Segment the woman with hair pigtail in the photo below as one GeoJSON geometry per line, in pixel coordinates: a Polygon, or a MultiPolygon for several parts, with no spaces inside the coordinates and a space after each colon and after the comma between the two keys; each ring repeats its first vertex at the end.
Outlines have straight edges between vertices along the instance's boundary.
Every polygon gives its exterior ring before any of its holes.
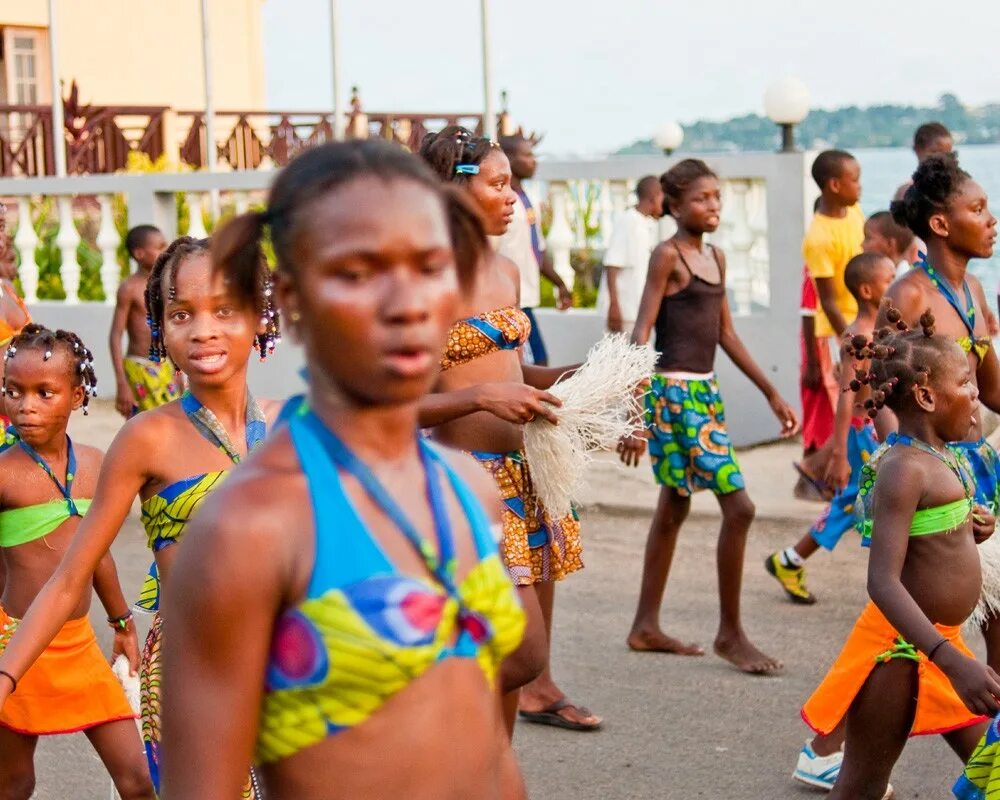
{"type": "Polygon", "coordinates": [[[513,218],[516,195],[511,186],[511,165],[505,152],[493,142],[456,125],[425,137],[419,154],[470,210],[478,231],[479,251],[466,254],[475,280],[451,329],[441,362],[441,374],[433,391],[421,401],[421,425],[432,429],[433,439],[471,453],[494,481],[504,504],[500,545],[506,566],[527,613],[527,631],[521,646],[504,665],[501,676],[508,730],[512,732],[517,709],[524,720],[583,732],[599,728],[602,720],[585,707],[569,700],[552,678],[549,663],[555,584],[582,568],[580,524],[574,513],[551,513],[537,492],[525,451],[524,425],[537,418],[555,424],[560,400],[549,391],[555,381],[575,367],[550,368],[523,364],[522,351],[531,334],[532,322],[520,308],[518,266],[487,246],[486,236],[503,236],[513,218]]]}
{"type": "Polygon", "coordinates": [[[867,406],[873,418],[883,406],[893,411],[900,425],[863,469],[860,495],[864,511],[862,538],[871,545],[867,586],[870,599],[831,669],[802,709],[802,718],[819,734],[828,734],[846,720],[846,753],[830,797],[836,800],[879,800],[886,794],[891,771],[909,736],[941,733],[963,761],[968,759],[984,730],[987,716],[1000,709],[1000,678],[989,666],[977,662],[962,640],[960,629],[976,606],[981,586],[977,542],[991,536],[995,521],[988,511],[975,503],[974,480],[966,464],[948,446],[965,432],[978,410],[978,394],[965,353],[951,338],[935,334],[935,316],[928,310],[920,315],[920,329],[909,330],[894,307],[883,312],[894,327],[879,328],[871,341],[861,334],[850,340],[849,352],[870,368],[859,380],[873,388],[867,406]]]}
{"type": "Polygon", "coordinates": [[[164,654],[164,799],[211,800],[232,796],[253,758],[268,800],[347,800],[366,796],[417,800],[522,800],[525,791],[510,743],[503,732],[497,686],[502,662],[520,643],[525,617],[500,560],[491,527],[500,516],[495,489],[472,458],[438,447],[419,434],[418,403],[434,382],[464,275],[455,265],[456,247],[478,246],[465,236],[468,219],[446,198],[438,181],[418,158],[383,140],[321,145],[300,155],[276,176],[264,214],[237,216],[215,235],[216,269],[236,286],[251,287],[265,223],[277,256],[276,296],[308,363],[308,389],[259,452],[204,504],[176,561],[164,613],[169,622],[164,654]],[[228,735],[217,736],[221,719],[228,735]]]}
{"type": "MultiPolygon", "coordinates": [[[[249,392],[246,381],[248,362],[254,347],[264,359],[278,339],[278,318],[273,303],[270,274],[262,256],[239,284],[213,271],[209,240],[180,237],[158,259],[147,282],[146,303],[151,335],[151,360],[169,358],[187,377],[189,389],[181,398],[130,419],[115,436],[102,467],[89,512],[80,523],[58,567],[31,604],[0,658],[0,708],[4,708],[17,682],[49,644],[89,590],[90,577],[116,537],[137,495],[142,499],[142,521],[156,561],[139,605],[146,610],[157,610],[142,657],[140,672],[143,734],[151,777],[159,790],[162,618],[158,612],[161,583],[168,597],[180,540],[186,534],[188,522],[207,496],[228,476],[230,470],[262,442],[268,425],[277,416],[278,403],[258,402],[249,392]]],[[[244,799],[258,794],[248,778],[249,757],[242,765],[244,799]]],[[[241,796],[238,786],[231,793],[214,795],[221,798],[241,796]]]]}
{"type": "MultiPolygon", "coordinates": [[[[894,283],[886,293],[907,326],[916,326],[922,313],[929,308],[936,320],[937,332],[956,341],[967,355],[983,406],[1000,413],[1000,364],[989,332],[989,306],[981,283],[967,270],[970,259],[992,257],[997,235],[997,221],[989,209],[988,198],[981,185],[959,166],[956,156],[950,153],[930,156],[921,162],[901,200],[892,203],[891,212],[896,222],[909,228],[927,244],[914,268],[894,283]]],[[[980,624],[986,642],[988,663],[996,670],[1000,669],[1000,537],[988,540],[979,550],[984,574],[981,600],[970,624],[980,624]]],[[[954,441],[973,471],[977,501],[996,515],[1000,506],[1000,457],[983,435],[979,413],[967,432],[954,441]]],[[[878,324],[888,323],[883,313],[878,324]]]]}

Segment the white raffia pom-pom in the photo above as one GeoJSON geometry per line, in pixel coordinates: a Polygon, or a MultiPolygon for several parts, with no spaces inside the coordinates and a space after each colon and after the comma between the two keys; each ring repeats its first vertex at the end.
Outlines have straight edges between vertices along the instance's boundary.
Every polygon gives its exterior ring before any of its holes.
{"type": "Polygon", "coordinates": [[[560,399],[564,405],[554,410],[560,424],[554,425],[541,418],[524,425],[524,445],[535,494],[554,520],[571,512],[573,500],[578,499],[592,451],[614,449],[622,437],[641,427],[644,410],[642,395],[637,395],[636,386],[649,377],[655,368],[657,352],[648,346],[632,345],[626,333],[608,334],[592,347],[585,362],[575,373],[556,382],[549,391],[560,399]]]}
{"type": "MultiPolygon", "coordinates": [[[[140,685],[139,676],[130,674],[129,661],[125,655],[119,653],[112,665],[112,671],[122,685],[129,704],[137,715],[141,712],[140,685]]],[[[137,719],[136,723],[141,733],[141,720],[137,719]]]]}
{"type": "Polygon", "coordinates": [[[1000,532],[995,532],[991,537],[977,547],[981,562],[982,584],[980,600],[974,612],[964,625],[970,630],[979,629],[987,619],[1000,615],[1000,532]]]}

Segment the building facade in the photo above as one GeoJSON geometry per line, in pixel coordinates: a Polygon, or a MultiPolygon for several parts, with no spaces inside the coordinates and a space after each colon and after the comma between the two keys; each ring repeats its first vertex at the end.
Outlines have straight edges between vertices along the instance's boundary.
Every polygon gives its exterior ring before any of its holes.
{"type": "MultiPolygon", "coordinates": [[[[204,107],[200,0],[56,0],[59,67],[64,97],[73,81],[78,84],[80,103],[107,106],[166,106],[176,110],[198,110],[204,107]]],[[[262,0],[210,0],[213,87],[217,109],[253,110],[265,108],[265,83],[261,13],[262,0]]],[[[51,103],[49,60],[50,37],[47,0],[0,0],[0,105],[47,105],[51,103]]]]}

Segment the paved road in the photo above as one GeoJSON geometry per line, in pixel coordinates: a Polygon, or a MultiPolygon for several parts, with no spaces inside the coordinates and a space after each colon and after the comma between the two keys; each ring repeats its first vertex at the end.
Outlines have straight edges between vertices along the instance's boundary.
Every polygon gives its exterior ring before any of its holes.
{"type": "MultiPolygon", "coordinates": [[[[833,555],[816,555],[810,583],[822,602],[806,609],[785,602],[761,567],[764,555],[799,538],[802,520],[758,522],[752,534],[745,592],[748,629],[762,646],[785,659],[786,673],[777,679],[742,676],[713,656],[690,659],[628,652],[623,643],[633,607],[648,516],[634,509],[627,515],[593,511],[584,517],[587,569],[569,579],[558,591],[554,659],[556,675],[570,695],[606,717],[606,730],[595,734],[579,734],[527,725],[519,726],[515,741],[533,798],[545,800],[680,800],[684,798],[787,798],[794,800],[823,797],[788,779],[798,750],[808,733],[798,718],[798,709],[833,658],[864,601],[864,553],[849,540],[833,555]]],[[[717,614],[714,569],[715,519],[701,513],[690,520],[682,536],[664,617],[672,633],[710,645],[717,614]]],[[[38,750],[38,800],[101,800],[108,797],[109,781],[81,735],[45,740],[38,750]]],[[[944,798],[960,764],[940,738],[913,740],[898,765],[893,780],[900,798],[944,798]]],[[[132,519],[114,548],[124,585],[137,588],[149,562],[137,522],[132,519]]],[[[114,417],[100,412],[76,426],[79,437],[98,443],[114,432],[114,417]]],[[[786,449],[775,456],[757,453],[753,458],[774,461],[773,472],[760,465],[758,481],[791,481],[786,449]]],[[[972,646],[981,652],[981,643],[973,636],[972,646]]]]}

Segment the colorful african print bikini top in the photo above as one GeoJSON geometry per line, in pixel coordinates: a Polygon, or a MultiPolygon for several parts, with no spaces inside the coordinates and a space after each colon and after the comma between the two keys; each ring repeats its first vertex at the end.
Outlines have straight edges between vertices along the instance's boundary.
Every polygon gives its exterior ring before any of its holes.
{"type": "Polygon", "coordinates": [[[914,512],[911,522],[909,536],[914,537],[950,532],[962,525],[970,516],[973,508],[975,479],[970,468],[959,451],[948,448],[950,457],[922,440],[893,432],[888,435],[884,444],[878,448],[867,463],[863,465],[859,495],[863,518],[859,524],[863,546],[869,546],[873,528],[872,491],[875,485],[878,463],[888,450],[896,444],[912,447],[932,455],[942,461],[956,476],[962,484],[965,497],[940,506],[918,509],[914,512]]]}
{"type": "MultiPolygon", "coordinates": [[[[155,552],[180,540],[189,522],[203,501],[229,475],[226,469],[193,476],[170,484],[141,503],[141,520],[146,533],[148,546],[155,552]]],[[[234,464],[239,464],[241,457],[224,428],[212,412],[201,404],[189,391],[181,397],[181,407],[198,432],[227,455],[234,464]]],[[[248,391],[245,424],[245,438],[247,453],[251,452],[262,443],[266,435],[266,419],[257,402],[248,391]]],[[[157,569],[154,562],[146,579],[136,606],[142,610],[153,611],[158,608],[160,586],[157,569]]]]}
{"type": "Polygon", "coordinates": [[[369,469],[305,405],[288,419],[290,435],[309,485],[315,520],[316,556],[305,600],[281,614],[274,626],[256,749],[257,763],[282,760],[372,716],[387,700],[447,657],[475,659],[489,683],[493,683],[502,660],[520,644],[525,623],[523,610],[499,557],[486,515],[471,491],[429,442],[418,440],[437,541],[426,540],[369,469]],[[420,554],[431,577],[417,577],[399,572],[367,528],[344,491],[340,473],[350,473],[420,554]],[[445,498],[447,485],[457,498],[469,524],[479,560],[463,580],[457,582],[454,541],[445,498]]]}
{"type": "Polygon", "coordinates": [[[975,305],[970,288],[967,281],[963,280],[964,305],[951,285],[939,275],[935,269],[929,264],[925,253],[919,252],[917,261],[914,266],[924,270],[932,284],[951,306],[965,325],[969,334],[956,340],[966,354],[973,353],[981,363],[993,342],[989,336],[975,337],[976,314],[975,305]]]}
{"type": "Polygon", "coordinates": [[[451,327],[441,365],[442,371],[464,364],[498,350],[515,350],[526,343],[531,332],[531,322],[525,313],[518,307],[504,307],[459,321],[451,327]]]}
{"type": "Polygon", "coordinates": [[[21,447],[51,479],[61,495],[63,499],[0,511],[0,547],[13,547],[40,539],[52,532],[67,520],[74,516],[82,517],[90,507],[91,499],[73,498],[72,488],[77,466],[77,462],[72,442],[67,435],[68,454],[65,481],[60,481],[44,458],[18,436],[12,427],[0,451],[16,445],[21,447]]]}

